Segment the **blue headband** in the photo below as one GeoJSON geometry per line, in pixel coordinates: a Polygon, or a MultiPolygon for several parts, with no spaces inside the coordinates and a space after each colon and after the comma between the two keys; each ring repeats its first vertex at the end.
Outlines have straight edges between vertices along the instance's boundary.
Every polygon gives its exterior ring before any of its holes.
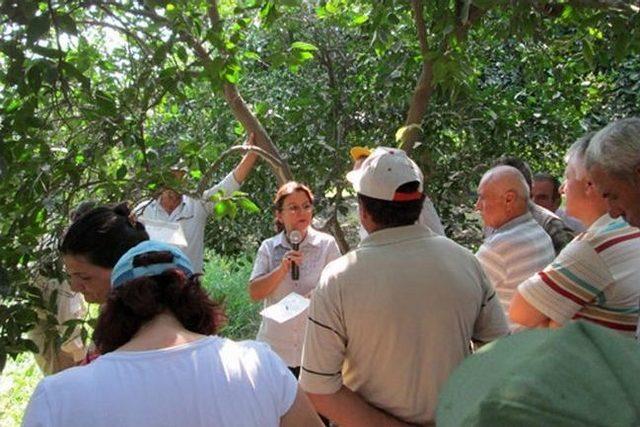
{"type": "Polygon", "coordinates": [[[148,240],[140,243],[127,251],[118,261],[112,271],[111,276],[111,287],[116,288],[132,280],[142,277],[146,277],[155,276],[161,274],[167,270],[176,268],[182,270],[188,277],[194,274],[193,268],[191,262],[183,252],[175,246],[161,242],[148,240]],[[166,263],[151,264],[146,266],[133,267],[133,261],[136,256],[151,252],[170,252],[173,256],[172,262],[166,263]]]}

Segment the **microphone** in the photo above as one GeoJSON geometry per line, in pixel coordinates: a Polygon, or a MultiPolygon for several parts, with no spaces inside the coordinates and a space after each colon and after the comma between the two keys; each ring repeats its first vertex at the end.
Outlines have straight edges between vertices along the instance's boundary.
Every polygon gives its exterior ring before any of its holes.
{"type": "MultiPolygon", "coordinates": [[[[291,244],[293,250],[299,250],[299,245],[302,240],[302,234],[297,230],[293,230],[288,234],[288,239],[291,244]]],[[[291,279],[295,281],[299,280],[299,267],[296,263],[292,261],[291,266],[291,279]]]]}

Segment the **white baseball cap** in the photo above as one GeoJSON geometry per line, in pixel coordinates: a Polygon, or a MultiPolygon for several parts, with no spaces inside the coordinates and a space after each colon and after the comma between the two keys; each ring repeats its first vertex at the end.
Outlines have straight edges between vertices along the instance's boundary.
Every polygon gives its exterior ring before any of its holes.
{"type": "Polygon", "coordinates": [[[388,147],[377,147],[362,164],[359,169],[349,172],[346,177],[352,184],[357,193],[377,199],[389,201],[407,201],[416,200],[422,197],[423,187],[423,175],[420,169],[407,155],[404,150],[388,147]],[[411,193],[396,193],[397,188],[404,184],[415,181],[419,181],[418,191],[411,193]]]}

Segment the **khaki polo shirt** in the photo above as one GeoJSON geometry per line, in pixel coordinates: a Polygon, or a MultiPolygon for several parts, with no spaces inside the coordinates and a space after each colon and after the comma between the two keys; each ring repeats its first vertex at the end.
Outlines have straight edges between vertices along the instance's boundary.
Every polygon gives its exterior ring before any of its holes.
{"type": "Polygon", "coordinates": [[[300,383],[305,391],[317,394],[333,394],[344,385],[358,394],[370,404],[408,422],[423,423],[433,420],[439,392],[450,374],[470,351],[469,344],[472,339],[487,342],[508,333],[506,321],[494,291],[473,254],[449,239],[437,235],[422,224],[381,230],[368,235],[357,249],[332,262],[324,269],[318,287],[312,297],[304,344],[300,383]]]}

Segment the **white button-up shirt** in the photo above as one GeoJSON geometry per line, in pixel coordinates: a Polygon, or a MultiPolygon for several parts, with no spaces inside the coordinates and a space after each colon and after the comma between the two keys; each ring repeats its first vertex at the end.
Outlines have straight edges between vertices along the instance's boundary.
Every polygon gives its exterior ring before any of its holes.
{"type": "MultiPolygon", "coordinates": [[[[327,264],[341,255],[335,239],[331,235],[317,231],[309,227],[305,238],[300,244],[299,249],[303,254],[303,261],[299,268],[300,273],[298,281],[292,281],[290,273],[286,276],[273,292],[264,301],[264,306],[267,307],[278,302],[293,291],[308,298],[316,287],[322,271],[327,264]]],[[[302,347],[308,313],[306,309],[303,313],[284,323],[278,323],[272,320],[263,318],[257,337],[258,340],[268,343],[272,348],[285,362],[290,367],[300,366],[301,361],[302,347]]],[[[283,231],[277,235],[262,242],[254,262],[251,280],[266,274],[278,268],[285,253],[291,249],[283,231]]]]}
{"type": "Polygon", "coordinates": [[[195,199],[186,195],[182,195],[182,202],[171,213],[167,213],[165,209],[161,206],[159,198],[150,202],[146,201],[138,205],[134,211],[138,212],[142,211],[139,216],[146,219],[160,220],[170,222],[177,222],[181,224],[187,243],[187,247],[182,249],[191,261],[195,272],[199,273],[203,272],[204,246],[204,232],[208,216],[212,214],[215,203],[208,201],[210,197],[222,189],[227,195],[237,190],[241,187],[231,172],[219,183],[204,192],[201,199],[195,199]]]}

